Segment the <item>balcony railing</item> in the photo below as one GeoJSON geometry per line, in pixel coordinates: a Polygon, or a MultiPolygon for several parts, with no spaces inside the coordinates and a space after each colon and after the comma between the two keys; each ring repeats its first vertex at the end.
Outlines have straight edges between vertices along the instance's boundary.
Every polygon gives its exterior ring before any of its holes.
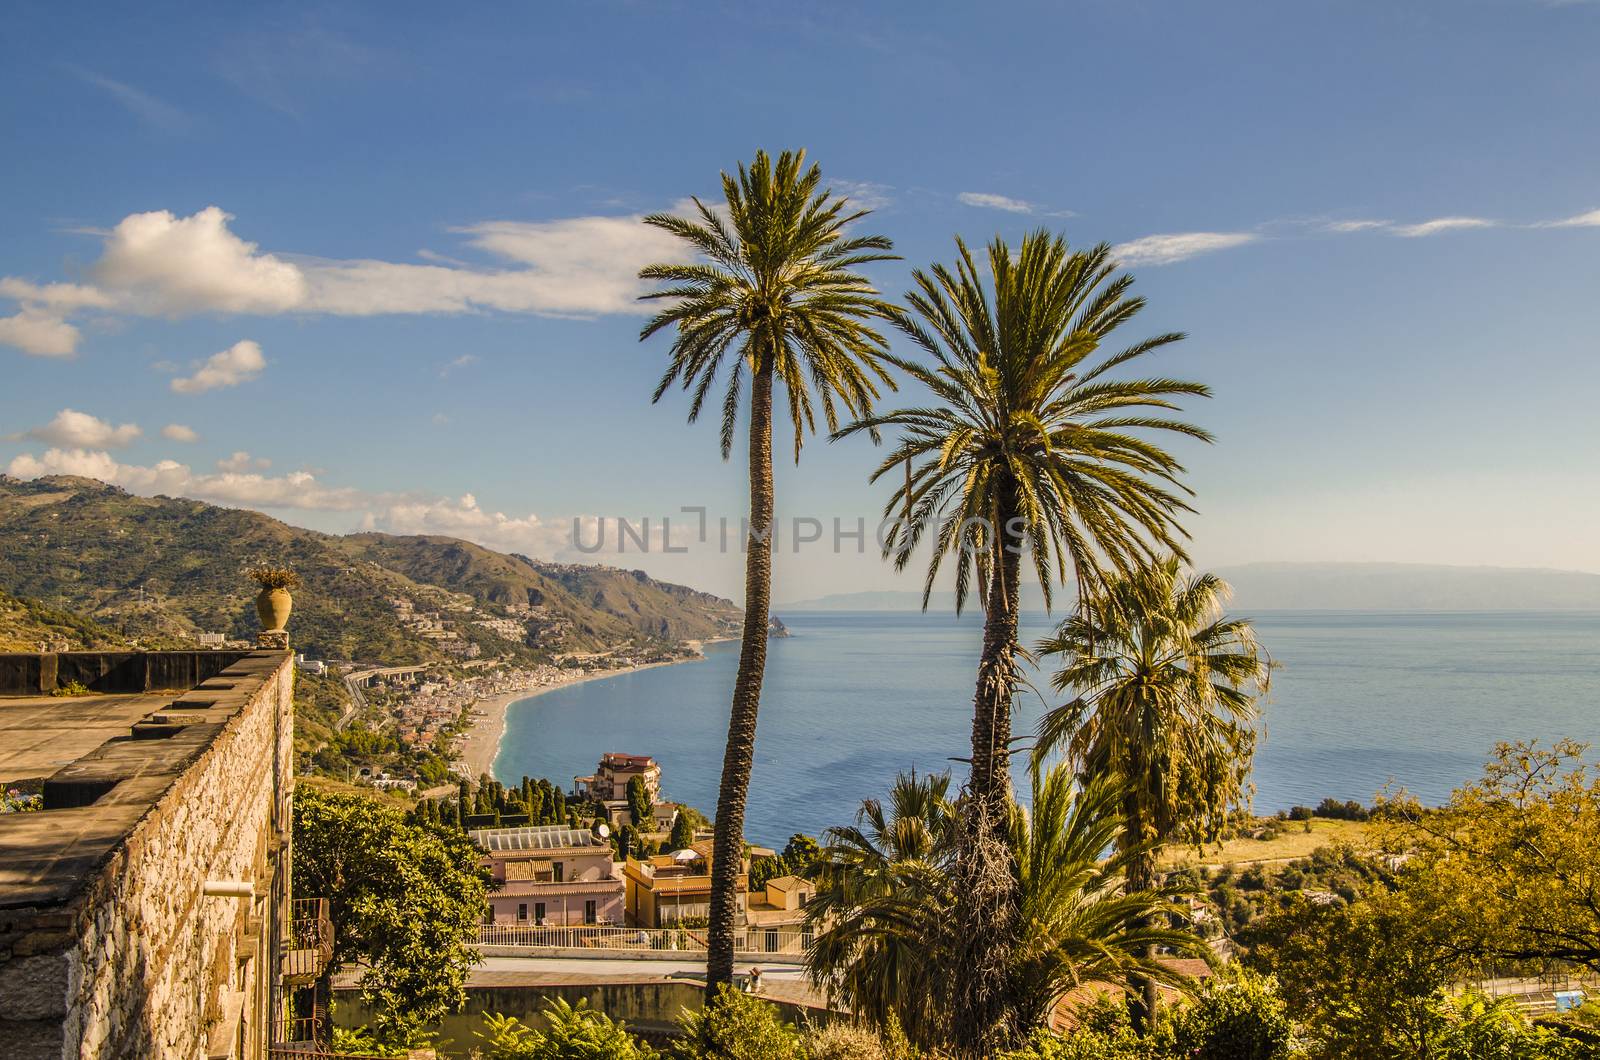
{"type": "Polygon", "coordinates": [[[282,971],[285,982],[292,985],[313,983],[326,969],[332,957],[334,937],[326,898],[296,899],[291,902],[291,918],[284,944],[282,971]]]}
{"type": "MultiPolygon", "coordinates": [[[[548,950],[591,951],[595,957],[671,953],[704,954],[706,950],[706,928],[642,928],[595,926],[545,926],[510,924],[484,924],[479,927],[478,945],[522,949],[533,955],[548,950]]],[[[813,935],[809,929],[791,926],[769,928],[751,926],[735,929],[735,952],[746,957],[785,957],[795,961],[802,960],[813,935]]]]}

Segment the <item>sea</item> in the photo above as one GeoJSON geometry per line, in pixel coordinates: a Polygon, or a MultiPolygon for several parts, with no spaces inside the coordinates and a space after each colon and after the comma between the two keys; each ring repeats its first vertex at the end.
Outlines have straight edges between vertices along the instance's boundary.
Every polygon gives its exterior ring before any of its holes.
{"type": "MultiPolygon", "coordinates": [[[[1477,777],[1497,741],[1571,739],[1600,742],[1600,612],[1379,612],[1271,611],[1252,614],[1260,640],[1276,663],[1253,768],[1254,806],[1259,813],[1316,804],[1326,797],[1370,802],[1380,790],[1402,788],[1429,804],[1445,801],[1453,789],[1477,777]]],[[[746,827],[750,842],[780,847],[793,832],[813,834],[852,821],[863,798],[883,795],[899,771],[965,771],[973,690],[981,637],[981,617],[911,612],[778,612],[793,636],[770,641],[746,827]]],[[[507,783],[527,775],[563,781],[591,772],[603,751],[651,754],[662,765],[664,797],[698,806],[710,816],[715,807],[739,645],[710,643],[703,659],[558,688],[512,705],[494,774],[507,783]]],[[[1062,699],[1049,689],[1048,674],[1032,670],[1014,721],[1015,734],[1031,733],[1042,713],[1062,699]]],[[[1030,645],[1052,628],[1043,614],[1026,616],[1022,634],[1030,645]]]]}

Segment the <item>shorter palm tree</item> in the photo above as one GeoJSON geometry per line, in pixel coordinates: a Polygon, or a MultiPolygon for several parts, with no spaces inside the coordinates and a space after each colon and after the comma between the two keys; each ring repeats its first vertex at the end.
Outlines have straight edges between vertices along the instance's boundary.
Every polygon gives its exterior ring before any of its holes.
{"type": "MultiPolygon", "coordinates": [[[[969,928],[959,920],[958,809],[944,798],[948,777],[901,777],[891,793],[889,814],[873,799],[864,803],[855,827],[829,830],[821,892],[808,914],[819,931],[807,955],[810,978],[860,1017],[880,1029],[897,1023],[921,1047],[940,1047],[950,1040],[954,1003],[951,971],[970,947],[969,928]]],[[[1078,786],[1067,766],[1034,775],[1031,812],[1016,807],[1007,833],[1020,903],[1015,947],[1008,948],[1003,987],[1024,1031],[1043,1026],[1056,998],[1085,982],[1117,983],[1135,975],[1187,989],[1191,982],[1156,955],[1164,951],[1205,957],[1206,945],[1196,934],[1168,926],[1188,917],[1182,894],[1173,889],[1125,890],[1126,860],[1140,852],[1122,843],[1121,790],[1116,782],[1098,781],[1078,786]]]]}
{"type": "MultiPolygon", "coordinates": [[[[1242,801],[1255,745],[1258,701],[1268,692],[1271,663],[1248,621],[1223,614],[1228,585],[1211,573],[1186,575],[1178,558],[1169,556],[1118,578],[1090,597],[1037,648],[1041,654],[1062,660],[1051,682],[1056,691],[1073,693],[1073,700],[1048,712],[1040,722],[1034,765],[1055,749],[1065,749],[1072,764],[1085,775],[1116,778],[1122,790],[1124,864],[1129,892],[1155,887],[1157,855],[1164,843],[1214,839],[1231,808],[1242,801]]],[[[1146,981],[1143,991],[1143,1017],[1155,1003],[1155,985],[1146,981]]]]}

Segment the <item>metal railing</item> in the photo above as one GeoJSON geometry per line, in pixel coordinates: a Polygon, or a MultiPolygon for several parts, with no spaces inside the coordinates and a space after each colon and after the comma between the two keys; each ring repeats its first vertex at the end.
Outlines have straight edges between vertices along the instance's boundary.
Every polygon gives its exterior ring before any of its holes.
{"type": "Polygon", "coordinates": [[[317,980],[332,959],[334,938],[327,900],[322,898],[292,900],[289,928],[284,943],[282,973],[286,982],[303,984],[317,980]]]}
{"type": "MultiPolygon", "coordinates": [[[[595,956],[680,952],[702,955],[706,950],[706,929],[677,927],[657,928],[621,927],[591,925],[549,926],[514,924],[485,924],[479,926],[478,945],[533,950],[594,951],[595,956]]],[[[811,929],[793,926],[771,927],[747,926],[735,930],[735,952],[747,956],[774,955],[802,958],[813,936],[811,929]]]]}

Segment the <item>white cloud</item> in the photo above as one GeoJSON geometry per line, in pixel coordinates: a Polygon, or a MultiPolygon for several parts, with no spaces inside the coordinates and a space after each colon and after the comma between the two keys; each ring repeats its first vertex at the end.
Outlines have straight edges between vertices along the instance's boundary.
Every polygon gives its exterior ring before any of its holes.
{"type": "Polygon", "coordinates": [[[187,465],[167,459],[150,466],[119,464],[107,451],[51,448],[41,456],[25,453],[11,460],[6,473],[25,480],[46,475],[77,475],[98,479],[138,493],[186,496],[218,503],[252,507],[345,511],[359,510],[373,504],[373,498],[354,488],[325,486],[309,471],[297,471],[278,476],[226,471],[213,474],[197,474],[187,465]]]}
{"type": "Polygon", "coordinates": [[[188,115],[182,110],[135,87],[87,70],[72,68],[79,77],[105,91],[122,106],[149,125],[168,132],[180,132],[191,124],[188,115]]]}
{"type": "Polygon", "coordinates": [[[476,355],[464,354],[453,359],[439,368],[439,378],[447,378],[453,371],[476,364],[479,360],[476,355]]]}
{"type": "Polygon", "coordinates": [[[25,305],[14,315],[0,318],[0,344],[10,345],[30,355],[52,357],[70,357],[75,353],[80,334],[79,329],[58,315],[47,310],[25,305]]]}
{"type": "Polygon", "coordinates": [[[172,423],[163,427],[160,432],[161,436],[168,440],[183,443],[193,443],[199,441],[199,435],[191,428],[183,424],[172,423]]]}
{"type": "Polygon", "coordinates": [[[1546,223],[1540,227],[1600,227],[1600,207],[1565,219],[1546,223]]]}
{"type": "Polygon", "coordinates": [[[10,298],[26,304],[40,306],[63,312],[81,308],[110,308],[114,303],[110,296],[94,287],[69,283],[50,283],[41,285],[16,277],[0,278],[0,297],[10,298]]]}
{"type": "Polygon", "coordinates": [[[513,551],[549,557],[565,547],[570,538],[570,524],[546,522],[536,515],[514,516],[481,508],[475,496],[469,493],[457,499],[403,500],[370,514],[369,525],[386,532],[405,534],[432,534],[462,537],[501,551],[513,551]]]}
{"type": "Polygon", "coordinates": [[[1036,205],[1027,201],[993,193],[969,192],[961,192],[957,197],[960,202],[967,205],[982,208],[988,208],[1017,213],[1030,213],[1037,209],[1036,205]]]}
{"type": "Polygon", "coordinates": [[[883,209],[892,204],[893,187],[886,184],[863,181],[834,180],[829,183],[836,195],[848,198],[848,208],[874,211],[883,209]]]}
{"type": "Polygon", "coordinates": [[[250,453],[241,450],[234,452],[231,456],[218,460],[216,465],[219,470],[225,472],[244,472],[268,469],[271,465],[270,459],[253,457],[250,453]]]}
{"type": "Polygon", "coordinates": [[[1385,220],[1357,219],[1331,222],[1324,226],[1325,230],[1338,233],[1347,233],[1386,228],[1390,226],[1393,222],[1385,220]]]}
{"type": "Polygon", "coordinates": [[[231,215],[212,205],[182,219],[165,210],[128,215],[107,236],[103,253],[92,272],[100,285],[120,291],[137,311],[161,315],[179,316],[204,311],[235,313],[275,313],[299,308],[307,299],[307,283],[299,267],[270,254],[258,253],[258,245],[241,239],[227,228],[231,215]]]}
{"type": "Polygon", "coordinates": [[[643,224],[639,215],[578,217],[549,221],[489,221],[456,229],[469,246],[505,265],[469,265],[436,255],[434,263],[422,264],[365,259],[335,260],[280,256],[241,238],[228,227],[232,216],[213,205],[184,218],[165,210],[131,214],[105,234],[102,254],[90,270],[96,285],[38,284],[15,277],[0,279],[0,296],[23,303],[17,316],[0,319],[0,340],[37,355],[66,356],[75,351],[79,332],[66,318],[72,313],[94,310],[174,317],[203,313],[244,314],[308,313],[353,316],[497,311],[558,316],[647,313],[638,299],[651,288],[636,275],[643,266],[662,260],[685,260],[689,252],[674,236],[643,224]]]}
{"type": "Polygon", "coordinates": [[[1495,227],[1497,222],[1481,218],[1461,216],[1446,216],[1414,224],[1393,226],[1391,230],[1397,235],[1408,238],[1423,237],[1449,231],[1495,227]]]}
{"type": "Polygon", "coordinates": [[[1191,232],[1152,235],[1114,246],[1111,253],[1124,266],[1172,264],[1203,254],[1232,248],[1256,241],[1259,237],[1253,233],[1241,232],[1191,232]]]}
{"type": "Polygon", "coordinates": [[[48,424],[25,431],[21,437],[39,440],[51,445],[73,448],[118,448],[128,446],[141,435],[142,431],[136,424],[130,423],[115,426],[92,415],[64,407],[48,424]]]}
{"type": "Polygon", "coordinates": [[[169,383],[172,390],[179,393],[199,393],[218,388],[236,386],[256,378],[264,369],[266,364],[259,344],[250,340],[241,340],[226,350],[216,353],[206,360],[192,376],[174,379],[169,383]]]}

